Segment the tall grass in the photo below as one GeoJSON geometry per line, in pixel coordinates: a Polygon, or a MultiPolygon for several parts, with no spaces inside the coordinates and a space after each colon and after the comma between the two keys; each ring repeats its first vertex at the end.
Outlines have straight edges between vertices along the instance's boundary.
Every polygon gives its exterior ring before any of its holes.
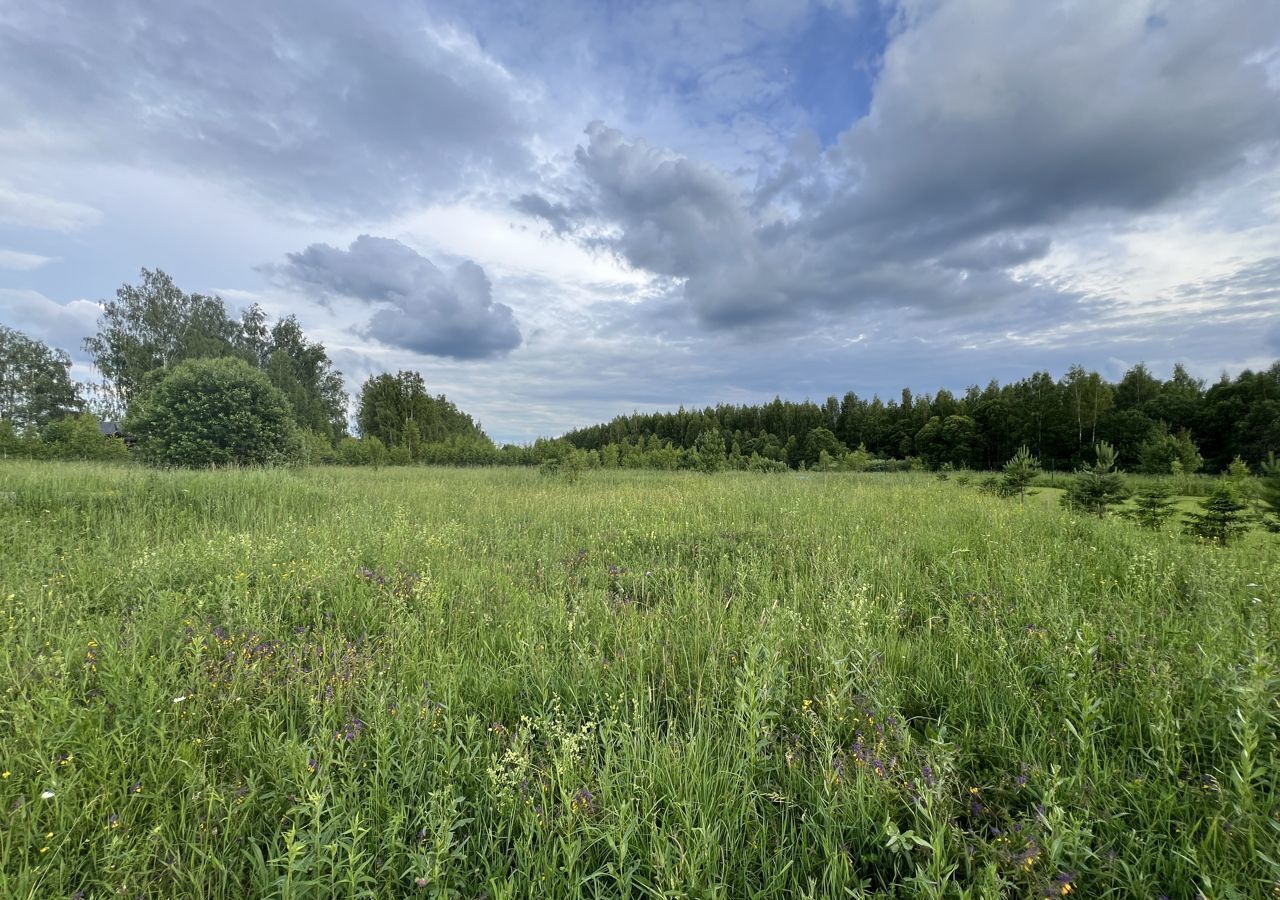
{"type": "Polygon", "coordinates": [[[289,472],[161,473],[94,465],[10,463],[0,465],[0,811],[0,896],[399,897],[1041,897],[1263,897],[1280,884],[1277,665],[1280,541],[1258,532],[1225,551],[1119,521],[1078,518],[1047,504],[1019,505],[924,475],[765,476],[592,472],[572,486],[527,470],[317,469],[289,472]]]}

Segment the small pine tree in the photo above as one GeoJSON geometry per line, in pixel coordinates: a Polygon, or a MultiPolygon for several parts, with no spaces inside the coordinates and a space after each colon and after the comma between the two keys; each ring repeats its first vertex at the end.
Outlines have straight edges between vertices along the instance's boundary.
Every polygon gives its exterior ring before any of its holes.
{"type": "Polygon", "coordinates": [[[1165,484],[1157,484],[1140,492],[1135,499],[1135,508],[1125,515],[1142,526],[1154,530],[1160,530],[1174,513],[1174,505],[1170,498],[1170,489],[1165,484]]]}
{"type": "Polygon", "coordinates": [[[696,441],[696,449],[698,456],[696,466],[706,472],[712,473],[725,469],[727,458],[725,443],[722,435],[718,428],[711,427],[701,432],[696,441]]]}
{"type": "Polygon", "coordinates": [[[1218,485],[1206,499],[1200,502],[1201,512],[1186,514],[1186,532],[1205,540],[1226,546],[1233,536],[1246,530],[1248,526],[1244,513],[1247,507],[1229,481],[1224,481],[1218,485]]]}
{"type": "Polygon", "coordinates": [[[1114,449],[1104,441],[1095,446],[1096,462],[1091,466],[1085,466],[1078,470],[1062,499],[1062,503],[1069,508],[1083,510],[1103,518],[1109,508],[1123,501],[1130,494],[1122,476],[1116,469],[1117,455],[1114,449]]]}
{"type": "Polygon", "coordinates": [[[1020,498],[1020,503],[1025,504],[1026,488],[1040,469],[1039,460],[1031,454],[1027,446],[1023,445],[1005,465],[1003,469],[1003,485],[1006,495],[1018,494],[1020,498]]]}

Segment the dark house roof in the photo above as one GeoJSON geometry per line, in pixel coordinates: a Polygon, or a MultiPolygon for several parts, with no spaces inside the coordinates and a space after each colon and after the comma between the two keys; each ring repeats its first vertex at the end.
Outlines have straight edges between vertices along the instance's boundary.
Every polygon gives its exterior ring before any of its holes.
{"type": "Polygon", "coordinates": [[[123,432],[116,421],[105,420],[99,422],[99,430],[101,435],[106,436],[114,436],[123,435],[123,432]]]}

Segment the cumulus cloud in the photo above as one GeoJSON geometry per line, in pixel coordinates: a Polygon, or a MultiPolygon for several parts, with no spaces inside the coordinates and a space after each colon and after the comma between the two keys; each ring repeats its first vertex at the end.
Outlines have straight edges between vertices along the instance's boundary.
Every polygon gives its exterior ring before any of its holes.
{"type": "MultiPolygon", "coordinates": [[[[775,325],[786,319],[796,326],[813,324],[814,317],[870,306],[915,307],[954,314],[1017,297],[1032,301],[1045,291],[1040,284],[1013,278],[1002,268],[1042,255],[1049,244],[1043,236],[1018,234],[960,242],[940,249],[950,253],[890,253],[828,235],[815,234],[808,225],[819,211],[805,210],[802,218],[789,218],[775,210],[755,210],[752,197],[725,174],[709,166],[628,138],[599,122],[587,128],[588,143],[576,152],[577,175],[590,199],[591,216],[572,233],[586,245],[607,248],[631,266],[667,278],[680,287],[696,320],[715,329],[775,325]]],[[[664,305],[658,314],[669,318],[670,309],[664,305]]]]}
{"type": "Polygon", "coordinates": [[[1250,150],[1280,140],[1280,97],[1269,82],[1263,54],[1272,50],[1280,29],[1280,8],[1267,0],[1242,0],[1209,6],[1159,2],[1054,4],[1037,8],[1034,15],[1016,4],[964,0],[937,5],[899,33],[887,48],[870,112],[842,135],[831,160],[844,174],[844,188],[814,224],[816,228],[864,238],[884,235],[909,238],[913,244],[952,240],[954,235],[1040,225],[1088,210],[1144,211],[1240,164],[1250,150]]]}
{"type": "Polygon", "coordinates": [[[882,307],[908,307],[940,315],[966,314],[1013,302],[1064,315],[1079,298],[1036,279],[1024,267],[1049,253],[1054,227],[1089,216],[1116,219],[1145,213],[1239,168],[1274,166],[1280,139],[1280,97],[1265,65],[1278,28],[1259,28],[1260,21],[1280,25],[1280,8],[1264,0],[1248,0],[1204,9],[1158,3],[1057,5],[1032,14],[1013,4],[960,0],[903,7],[897,32],[885,52],[870,111],[823,151],[810,139],[796,141],[790,155],[749,187],[730,174],[593,122],[575,158],[576,168],[562,191],[591,212],[569,219],[555,194],[519,206],[588,245],[607,247],[632,266],[679,282],[693,315],[707,327],[738,327],[882,307]]]}
{"type": "Polygon", "coordinates": [[[467,360],[500,357],[522,344],[522,336],[510,306],[493,301],[491,284],[482,266],[464,260],[449,275],[411,248],[393,239],[361,235],[345,250],[325,244],[314,244],[299,252],[288,254],[286,264],[271,269],[300,287],[318,288],[325,295],[351,298],[378,306],[364,329],[364,334],[385,344],[424,354],[467,360]]]}
{"type": "Polygon", "coordinates": [[[86,300],[77,300],[67,303],[60,303],[32,290],[16,290],[0,288],[0,309],[4,310],[3,323],[53,347],[65,350],[74,358],[81,358],[81,345],[84,339],[96,332],[96,323],[101,311],[99,304],[86,300]]]}
{"type": "Polygon", "coordinates": [[[0,57],[6,60],[6,75],[0,84],[0,132],[31,128],[58,135],[50,152],[72,158],[143,166],[162,165],[218,174],[295,209],[376,212],[452,190],[481,166],[498,171],[521,170],[527,163],[528,124],[515,80],[469,36],[436,23],[408,5],[355,6],[338,2],[230,0],[211,4],[172,3],[161,0],[106,0],[89,4],[55,1],[12,8],[0,25],[0,57]]]}

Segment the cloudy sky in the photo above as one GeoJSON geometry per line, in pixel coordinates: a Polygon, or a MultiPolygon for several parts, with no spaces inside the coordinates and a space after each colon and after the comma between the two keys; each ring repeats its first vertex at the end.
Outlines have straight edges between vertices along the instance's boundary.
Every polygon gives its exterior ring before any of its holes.
{"type": "Polygon", "coordinates": [[[186,291],[218,292],[236,310],[256,300],[272,315],[297,314],[308,334],[324,341],[353,391],[371,372],[415,368],[503,440],[525,440],[632,411],[731,401],[936,390],[1085,364],[1113,378],[1141,359],[1163,374],[1178,360],[1206,379],[1280,358],[1280,4],[1272,0],[1077,0],[1029,4],[1006,0],[703,0],[696,2],[422,2],[48,0],[0,9],[0,321],[69,350],[87,375],[80,339],[93,332],[100,302],[145,267],[166,269],[186,291]]]}

